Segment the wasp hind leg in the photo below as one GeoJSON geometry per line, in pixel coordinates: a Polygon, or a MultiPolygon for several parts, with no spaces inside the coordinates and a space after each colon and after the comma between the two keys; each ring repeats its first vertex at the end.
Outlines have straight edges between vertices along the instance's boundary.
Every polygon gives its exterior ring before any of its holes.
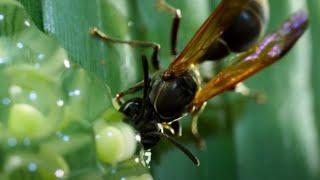
{"type": "Polygon", "coordinates": [[[241,82],[239,83],[232,89],[231,90],[246,97],[250,97],[248,98],[253,99],[256,103],[260,104],[264,104],[266,101],[266,97],[264,93],[256,91],[253,91],[247,87],[244,83],[241,82]]]}
{"type": "MultiPolygon", "coordinates": [[[[264,93],[262,92],[257,91],[253,90],[248,87],[242,82],[239,83],[234,86],[234,87],[229,89],[229,91],[231,91],[241,95],[249,98],[253,100],[257,103],[260,104],[264,104],[267,100],[267,99],[264,93]]],[[[211,79],[210,77],[204,76],[202,79],[204,83],[208,83],[211,79]]]]}

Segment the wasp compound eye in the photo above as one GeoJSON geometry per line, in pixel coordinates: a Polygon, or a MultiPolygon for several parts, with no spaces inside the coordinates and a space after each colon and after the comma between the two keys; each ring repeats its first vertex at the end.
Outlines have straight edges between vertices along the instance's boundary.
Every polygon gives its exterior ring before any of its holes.
{"type": "Polygon", "coordinates": [[[142,109],[142,99],[140,98],[136,98],[129,100],[126,102],[121,106],[119,111],[123,113],[124,115],[133,119],[136,119],[137,117],[140,113],[142,109]]]}

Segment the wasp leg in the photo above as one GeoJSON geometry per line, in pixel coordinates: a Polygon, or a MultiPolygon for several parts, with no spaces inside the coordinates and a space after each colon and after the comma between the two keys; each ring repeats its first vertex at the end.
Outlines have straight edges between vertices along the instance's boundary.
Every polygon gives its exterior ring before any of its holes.
{"type": "Polygon", "coordinates": [[[143,89],[144,87],[144,81],[141,81],[139,82],[133,86],[126,90],[121,92],[117,93],[114,99],[115,99],[115,100],[120,106],[123,103],[122,100],[123,97],[127,95],[132,94],[138,91],[143,89]]]}
{"type": "Polygon", "coordinates": [[[101,31],[96,28],[92,28],[90,32],[91,35],[96,37],[105,42],[117,43],[131,45],[129,46],[136,47],[149,48],[153,48],[153,52],[151,58],[152,64],[155,69],[158,70],[160,69],[160,65],[159,61],[160,61],[159,57],[160,45],[156,43],[152,42],[143,41],[133,40],[124,40],[112,38],[105,34],[101,31]]]}
{"type": "Polygon", "coordinates": [[[165,11],[174,15],[173,22],[172,20],[171,37],[171,54],[175,56],[177,55],[177,40],[178,32],[180,25],[180,21],[182,17],[180,9],[177,9],[171,6],[164,0],[157,0],[156,3],[157,8],[163,11],[165,11]]]}
{"type": "Polygon", "coordinates": [[[234,90],[233,91],[242,95],[250,98],[254,100],[256,103],[261,104],[265,103],[266,101],[266,97],[263,93],[255,91],[251,91],[244,83],[241,82],[239,83],[232,89],[230,90],[234,90]]]}
{"type": "Polygon", "coordinates": [[[198,115],[196,115],[192,117],[191,128],[191,132],[193,137],[196,144],[199,149],[206,149],[206,145],[205,142],[200,134],[198,130],[198,115]]]}
{"type": "Polygon", "coordinates": [[[178,136],[178,137],[182,136],[182,128],[179,122],[180,121],[174,121],[169,123],[164,122],[166,123],[161,123],[162,128],[163,130],[167,130],[171,135],[178,136]]]}
{"type": "Polygon", "coordinates": [[[191,128],[190,126],[191,130],[191,133],[193,137],[198,148],[204,150],[202,149],[206,149],[206,145],[204,140],[200,134],[198,130],[198,122],[199,116],[202,112],[203,111],[205,106],[206,106],[206,103],[205,103],[199,108],[198,109],[198,110],[194,112],[192,112],[192,117],[191,128]]]}
{"type": "Polygon", "coordinates": [[[144,54],[142,57],[142,62],[143,70],[144,80],[139,82],[133,86],[126,90],[121,92],[117,93],[114,99],[115,102],[119,105],[120,105],[123,103],[122,100],[123,97],[129,94],[132,94],[140,90],[144,89],[144,98],[148,97],[147,96],[149,84],[150,79],[149,78],[148,65],[147,58],[144,54]]]}
{"type": "Polygon", "coordinates": [[[181,125],[179,121],[173,121],[171,124],[171,126],[173,129],[175,133],[174,134],[179,137],[182,136],[182,129],[181,125]]]}
{"type": "MultiPolygon", "coordinates": [[[[266,101],[266,96],[262,92],[254,91],[253,91],[242,82],[240,82],[234,87],[228,90],[242,95],[249,98],[254,100],[256,103],[260,104],[264,104],[266,101]]],[[[208,83],[210,80],[210,78],[205,76],[202,79],[204,83],[208,83]]]]}

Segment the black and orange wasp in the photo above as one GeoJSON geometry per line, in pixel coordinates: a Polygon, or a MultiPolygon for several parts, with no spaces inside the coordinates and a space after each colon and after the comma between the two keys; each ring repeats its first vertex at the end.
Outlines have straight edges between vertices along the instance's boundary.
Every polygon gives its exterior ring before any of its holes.
{"type": "MultiPolygon", "coordinates": [[[[154,69],[159,70],[150,77],[146,55],[142,57],[144,80],[125,91],[118,93],[115,98],[121,112],[126,116],[127,121],[133,125],[141,137],[141,143],[145,149],[149,149],[156,145],[161,138],[165,138],[175,145],[189,157],[195,165],[200,165],[199,160],[189,151],[164,130],[168,131],[173,135],[181,135],[181,128],[178,120],[187,113],[191,114],[193,118],[191,127],[193,135],[201,142],[197,127],[197,117],[208,100],[222,93],[233,89],[244,80],[277,61],[286,54],[307,29],[308,23],[308,14],[303,11],[296,12],[275,31],[267,35],[259,42],[259,37],[263,33],[268,16],[268,0],[222,0],[215,10],[205,21],[180,54],[176,56],[167,69],[160,70],[158,57],[160,45],[151,42],[135,41],[128,41],[111,38],[95,28],[90,31],[92,35],[106,42],[120,43],[143,47],[150,47],[154,49],[151,59],[154,69]],[[198,65],[203,62],[209,60],[217,61],[227,56],[231,52],[239,53],[235,56],[233,63],[221,71],[206,83],[203,83],[198,71],[198,65]],[[121,97],[143,89],[143,97],[135,97],[124,102],[121,97]]],[[[157,0],[159,7],[174,14],[174,18],[171,32],[171,53],[175,55],[177,34],[181,16],[180,10],[173,8],[163,0],[157,0]]]]}

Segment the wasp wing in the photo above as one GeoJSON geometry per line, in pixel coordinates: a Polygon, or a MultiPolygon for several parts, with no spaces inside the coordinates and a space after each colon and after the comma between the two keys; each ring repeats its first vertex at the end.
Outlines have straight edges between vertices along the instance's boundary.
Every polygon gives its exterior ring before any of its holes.
{"type": "Polygon", "coordinates": [[[295,43],[304,32],[307,28],[308,24],[308,15],[303,11],[299,11],[294,14],[286,21],[282,25],[278,30],[272,33],[267,36],[258,44],[247,51],[237,56],[235,62],[231,65],[217,74],[214,78],[209,81],[202,90],[198,91],[193,101],[193,108],[196,109],[200,108],[201,105],[209,99],[227,90],[234,88],[236,84],[248,78],[264,68],[270,65],[278,60],[288,52],[295,43]]]}
{"type": "Polygon", "coordinates": [[[222,0],[216,9],[207,19],[202,25],[184,49],[174,61],[169,65],[168,71],[176,75],[179,75],[188,70],[189,66],[197,63],[201,60],[200,58],[205,54],[207,49],[215,42],[217,42],[219,38],[226,29],[226,28],[230,26],[234,19],[247,5],[250,0],[222,0]]]}

